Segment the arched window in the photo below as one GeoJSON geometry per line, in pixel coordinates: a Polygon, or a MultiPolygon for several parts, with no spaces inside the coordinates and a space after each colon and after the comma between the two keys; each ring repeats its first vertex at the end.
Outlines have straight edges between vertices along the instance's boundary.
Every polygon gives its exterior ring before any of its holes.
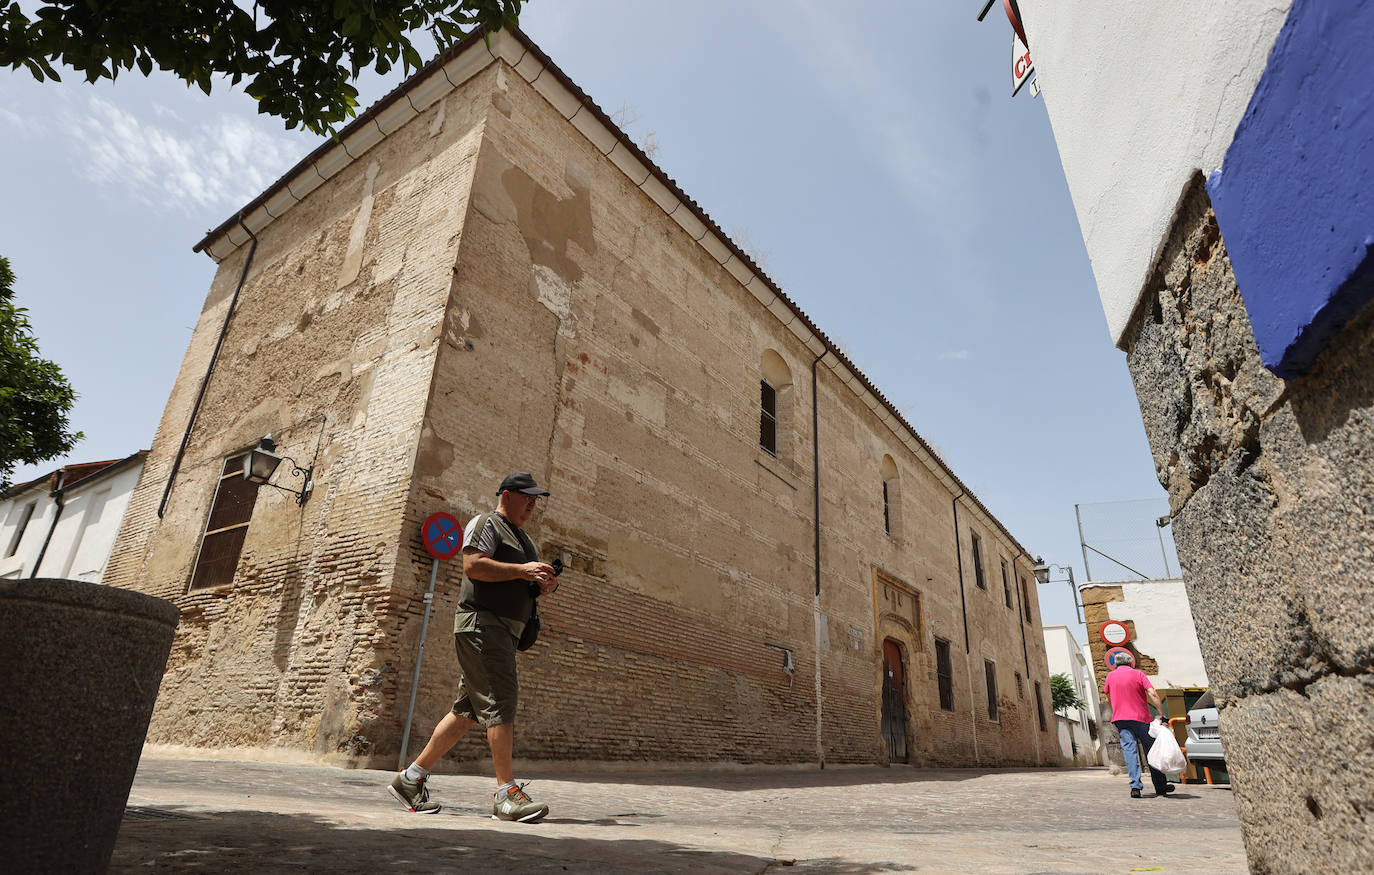
{"type": "Polygon", "coordinates": [[[900,520],[900,481],[898,471],[892,456],[885,454],[882,459],[881,467],[883,519],[885,533],[889,535],[899,535],[901,531],[900,520]]]}
{"type": "Polygon", "coordinates": [[[777,458],[786,458],[791,450],[792,402],[792,378],[790,368],[776,351],[767,348],[761,356],[759,447],[777,458]]]}

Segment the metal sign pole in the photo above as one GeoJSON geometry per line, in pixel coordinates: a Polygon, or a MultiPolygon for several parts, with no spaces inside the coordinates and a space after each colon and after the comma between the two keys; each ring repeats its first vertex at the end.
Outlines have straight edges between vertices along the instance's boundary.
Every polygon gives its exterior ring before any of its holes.
{"type": "Polygon", "coordinates": [[[428,590],[424,597],[425,606],[421,633],[410,697],[398,762],[398,771],[407,768],[407,751],[421,670],[428,625],[439,564],[438,558],[433,558],[428,590]]]}

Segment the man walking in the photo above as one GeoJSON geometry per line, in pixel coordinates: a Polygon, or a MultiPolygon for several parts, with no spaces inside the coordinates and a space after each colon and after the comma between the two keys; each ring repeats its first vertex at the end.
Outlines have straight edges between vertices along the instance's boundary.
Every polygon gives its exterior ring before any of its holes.
{"type": "Polygon", "coordinates": [[[430,801],[426,784],[432,767],[478,722],[485,728],[498,784],[492,807],[492,818],[524,822],[536,821],[548,814],[548,806],[535,803],[513,777],[512,755],[517,698],[516,645],[533,609],[534,591],[544,595],[557,589],[554,567],[538,560],[537,549],[523,530],[541,496],[549,495],[527,471],[509,474],[499,485],[497,509],[476,516],[465,528],[463,550],[463,579],[454,627],[456,648],[462,676],[453,709],[440,721],[423,751],[406,770],[397,774],[388,790],[411,813],[436,814],[443,806],[430,801]]]}
{"type": "MultiPolygon", "coordinates": [[[[1133,658],[1129,652],[1119,652],[1113,655],[1113,667],[1104,684],[1104,691],[1108,697],[1112,710],[1112,721],[1119,733],[1130,782],[1130,797],[1140,799],[1142,794],[1141,755],[1147,756],[1154,740],[1149,733],[1151,717],[1146,705],[1147,698],[1155,708],[1161,724],[1167,727],[1166,711],[1147,676],[1133,666],[1133,658]]],[[[1150,767],[1151,778],[1157,797],[1166,796],[1176,789],[1162,772],[1150,767]]]]}

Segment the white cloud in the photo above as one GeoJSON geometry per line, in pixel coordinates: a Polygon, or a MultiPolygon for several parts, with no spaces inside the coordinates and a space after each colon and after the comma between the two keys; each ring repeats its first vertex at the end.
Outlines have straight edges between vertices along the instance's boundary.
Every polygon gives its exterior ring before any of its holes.
{"type": "Polygon", "coordinates": [[[268,133],[244,119],[226,115],[195,125],[176,125],[166,112],[152,112],[170,124],[143,119],[100,97],[91,97],[85,117],[67,116],[66,125],[72,141],[83,154],[80,162],[84,175],[98,184],[113,187],[151,206],[188,212],[201,212],[207,207],[230,211],[261,193],[269,183],[299,158],[299,144],[268,133]]]}
{"type": "Polygon", "coordinates": [[[22,115],[11,110],[0,107],[0,129],[4,129],[14,135],[29,137],[37,137],[45,133],[46,127],[41,120],[31,117],[22,115]]]}
{"type": "Polygon", "coordinates": [[[942,353],[937,357],[941,360],[953,360],[962,361],[971,359],[971,352],[967,349],[961,349],[954,351],[947,351],[942,353]]]}

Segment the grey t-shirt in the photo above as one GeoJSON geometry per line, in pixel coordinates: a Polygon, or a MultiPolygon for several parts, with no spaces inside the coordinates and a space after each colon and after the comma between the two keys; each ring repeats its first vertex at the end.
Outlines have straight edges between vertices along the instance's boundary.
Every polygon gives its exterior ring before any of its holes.
{"type": "MultiPolygon", "coordinates": [[[[514,637],[519,637],[533,610],[533,600],[529,592],[529,581],[519,578],[494,582],[473,580],[464,574],[454,626],[454,632],[473,631],[479,626],[498,624],[505,626],[514,637]]],[[[538,560],[538,553],[533,543],[523,531],[497,512],[492,511],[473,518],[465,528],[463,550],[474,549],[500,562],[519,564],[538,560]]]]}

